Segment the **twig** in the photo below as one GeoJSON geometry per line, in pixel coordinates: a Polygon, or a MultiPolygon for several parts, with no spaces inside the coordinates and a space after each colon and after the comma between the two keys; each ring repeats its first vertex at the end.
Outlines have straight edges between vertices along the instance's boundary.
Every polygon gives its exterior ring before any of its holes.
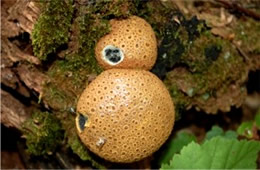
{"type": "Polygon", "coordinates": [[[218,2],[225,5],[228,8],[232,8],[240,12],[245,14],[246,15],[251,17],[257,20],[260,20],[260,14],[257,13],[253,11],[247,9],[238,5],[238,4],[225,0],[215,0],[218,2]]]}

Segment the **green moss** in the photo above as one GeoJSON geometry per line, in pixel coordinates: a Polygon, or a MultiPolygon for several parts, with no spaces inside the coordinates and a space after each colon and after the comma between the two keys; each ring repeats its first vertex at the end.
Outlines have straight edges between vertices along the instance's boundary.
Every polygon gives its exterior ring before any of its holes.
{"type": "Polygon", "coordinates": [[[105,19],[108,19],[112,17],[119,18],[123,18],[130,17],[128,16],[135,14],[133,13],[137,13],[136,5],[141,2],[138,1],[140,0],[104,0],[100,1],[97,1],[90,3],[89,4],[87,7],[89,11],[91,11],[92,14],[102,14],[99,16],[105,19]]]}
{"type": "Polygon", "coordinates": [[[47,102],[49,106],[56,110],[64,110],[70,105],[71,101],[69,97],[62,89],[57,86],[53,84],[47,84],[44,89],[42,99],[47,102]]]}
{"type": "Polygon", "coordinates": [[[25,136],[26,140],[26,144],[28,148],[27,150],[30,154],[38,156],[41,155],[52,154],[55,150],[58,145],[63,141],[63,132],[61,126],[61,125],[58,119],[50,113],[46,112],[35,112],[30,119],[27,119],[24,123],[22,127],[24,136],[25,136]]]}
{"type": "Polygon", "coordinates": [[[246,64],[243,60],[243,58],[229,41],[210,35],[201,34],[201,36],[195,40],[182,57],[180,62],[187,67],[180,67],[169,72],[166,77],[165,82],[169,89],[174,89],[174,91],[170,91],[176,103],[187,103],[184,105],[188,106],[190,102],[191,103],[199,103],[202,105],[210,98],[219,91],[222,93],[226,93],[224,89],[228,87],[232,84],[239,84],[243,85],[243,83],[246,79],[247,73],[247,68],[246,64]],[[205,50],[206,51],[210,49],[211,53],[205,54],[205,50]]]}
{"type": "Polygon", "coordinates": [[[206,57],[208,61],[213,61],[217,60],[217,57],[218,59],[220,52],[221,54],[222,47],[219,45],[215,44],[211,44],[204,48],[204,54],[206,57]]]}
{"type": "Polygon", "coordinates": [[[233,27],[233,29],[236,35],[235,40],[241,43],[241,47],[245,52],[249,52],[253,53],[258,54],[260,53],[260,41],[259,37],[260,31],[260,23],[257,21],[251,18],[246,18],[246,20],[241,20],[243,19],[238,20],[236,24],[233,27]]]}
{"type": "Polygon", "coordinates": [[[172,22],[171,19],[174,13],[176,13],[176,10],[173,8],[169,6],[163,4],[161,3],[163,2],[151,0],[153,1],[136,1],[136,5],[138,8],[137,12],[134,14],[141,17],[145,19],[152,27],[158,39],[160,39],[164,36],[165,32],[165,28],[166,24],[172,22]]]}
{"type": "Polygon", "coordinates": [[[210,65],[207,69],[203,71],[204,76],[203,78],[200,74],[196,76],[197,82],[203,81],[205,82],[200,84],[201,93],[200,94],[204,93],[208,91],[208,89],[217,89],[224,86],[235,82],[239,83],[244,81],[247,74],[246,63],[244,62],[242,57],[232,45],[231,43],[225,40],[221,40],[217,38],[214,38],[218,40],[216,41],[221,41],[222,47],[222,51],[219,56],[217,60],[210,65]],[[227,54],[231,54],[230,55],[227,59],[226,56],[227,54]]]}
{"type": "Polygon", "coordinates": [[[52,81],[45,85],[43,97],[48,103],[51,107],[64,110],[64,108],[75,105],[77,98],[86,86],[87,81],[89,74],[97,74],[102,71],[95,58],[94,50],[96,41],[105,34],[109,31],[109,24],[105,21],[96,20],[88,15],[79,16],[76,20],[75,26],[79,33],[78,44],[78,49],[71,54],[67,54],[63,60],[58,60],[54,62],[48,71],[48,74],[52,81]]]}
{"type": "Polygon", "coordinates": [[[186,108],[190,103],[189,99],[186,97],[185,96],[179,89],[176,85],[168,84],[171,83],[167,80],[164,81],[164,82],[168,88],[169,91],[174,103],[175,107],[175,120],[179,120],[180,119],[182,114],[186,109],[186,108]]]}
{"type": "MultiPolygon", "coordinates": [[[[186,19],[183,15],[179,13],[175,13],[172,17],[177,19],[178,17],[179,23],[175,21],[171,21],[167,24],[165,26],[163,34],[163,38],[158,51],[158,58],[155,65],[152,70],[156,75],[163,79],[168,71],[169,71],[173,68],[175,64],[182,64],[191,66],[192,65],[196,65],[196,61],[199,64],[205,64],[200,61],[204,59],[203,54],[201,59],[199,58],[194,62],[194,56],[189,55],[190,49],[194,46],[195,42],[200,36],[201,34],[205,32],[207,28],[204,21],[199,20],[195,17],[189,18],[191,19],[186,19]]],[[[200,52],[201,54],[201,50],[197,50],[200,52]]],[[[201,66],[198,67],[201,68],[201,66]]]]}
{"type": "Polygon", "coordinates": [[[199,73],[207,70],[213,62],[217,60],[221,54],[222,50],[223,42],[221,38],[215,37],[211,34],[209,36],[207,33],[203,33],[200,37],[194,40],[189,46],[181,57],[180,63],[188,66],[190,71],[199,73]]]}
{"type": "Polygon", "coordinates": [[[185,19],[184,16],[176,14],[175,17],[177,17],[180,23],[173,22],[165,26],[163,37],[159,50],[159,55],[155,66],[152,71],[163,79],[171,94],[176,106],[176,112],[179,112],[180,108],[186,108],[191,106],[195,103],[200,103],[201,107],[209,98],[213,97],[219,91],[225,94],[225,89],[229,87],[232,83],[237,84],[244,82],[247,75],[246,65],[241,56],[232,44],[228,41],[212,35],[203,21],[197,20],[194,16],[190,19],[185,19]]]}
{"type": "Polygon", "coordinates": [[[34,28],[32,32],[32,42],[33,46],[34,54],[42,60],[46,60],[48,55],[52,53],[56,52],[57,48],[61,46],[62,45],[67,43],[69,38],[69,30],[71,25],[71,21],[73,13],[73,5],[72,7],[73,0],[53,0],[49,1],[41,1],[42,5],[42,12],[37,22],[34,26],[34,28]]]}
{"type": "Polygon", "coordinates": [[[110,30],[107,22],[103,21],[101,23],[88,15],[84,15],[78,17],[75,22],[76,32],[79,32],[79,36],[77,39],[78,49],[71,54],[67,54],[63,60],[58,60],[54,62],[48,71],[48,75],[49,75],[52,81],[45,86],[45,91],[42,97],[53,107],[59,109],[63,109],[75,105],[77,98],[86,86],[87,81],[89,74],[97,74],[102,71],[95,58],[94,50],[96,41],[110,30]],[[57,96],[56,94],[62,94],[57,96]]]}
{"type": "MultiPolygon", "coordinates": [[[[91,14],[86,14],[77,18],[80,33],[79,38],[79,43],[80,45],[77,56],[78,58],[83,57],[81,61],[82,61],[81,66],[85,68],[87,67],[91,69],[89,71],[99,73],[103,70],[101,68],[97,63],[97,62],[95,58],[95,51],[94,53],[95,46],[98,40],[103,36],[109,32],[109,27],[108,20],[104,19],[95,19],[91,14]]],[[[75,61],[75,56],[71,57],[72,56],[68,56],[68,59],[74,58],[75,61]]]]}
{"type": "MultiPolygon", "coordinates": [[[[80,93],[86,85],[89,74],[97,74],[96,71],[97,71],[101,68],[98,68],[95,72],[94,69],[98,67],[94,67],[94,64],[91,64],[85,60],[82,56],[76,55],[71,55],[69,59],[62,60],[58,61],[55,62],[50,69],[49,68],[48,74],[52,79],[52,83],[53,83],[59,86],[63,86],[62,84],[66,83],[66,87],[63,87],[64,91],[68,91],[67,90],[69,87],[71,91],[76,94],[80,93]]],[[[96,62],[94,58],[92,62],[96,62]]]]}

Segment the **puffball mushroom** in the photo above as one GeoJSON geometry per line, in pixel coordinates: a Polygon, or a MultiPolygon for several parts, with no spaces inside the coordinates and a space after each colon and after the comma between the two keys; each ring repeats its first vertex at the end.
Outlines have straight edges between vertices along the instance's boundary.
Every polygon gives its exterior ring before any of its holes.
{"type": "Polygon", "coordinates": [[[117,68],[139,69],[150,70],[154,64],[156,60],[157,54],[157,43],[156,39],[155,34],[151,26],[145,20],[141,18],[136,16],[132,16],[127,19],[119,20],[114,19],[110,21],[111,29],[110,33],[101,38],[96,45],[95,52],[96,58],[98,62],[104,69],[117,68]]]}
{"type": "Polygon", "coordinates": [[[77,114],[76,122],[78,134],[84,144],[93,152],[105,159],[114,162],[128,163],[140,160],[150,155],[160,148],[160,147],[166,140],[170,134],[174,124],[175,114],[173,102],[168,91],[161,80],[157,78],[154,74],[144,70],[124,69],[111,69],[103,72],[94,80],[86,88],[79,99],[77,107],[77,114]]]}

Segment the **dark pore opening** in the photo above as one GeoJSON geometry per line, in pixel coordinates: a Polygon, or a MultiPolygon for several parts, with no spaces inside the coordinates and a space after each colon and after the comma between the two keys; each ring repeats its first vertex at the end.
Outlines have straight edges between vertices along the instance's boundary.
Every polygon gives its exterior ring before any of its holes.
{"type": "Polygon", "coordinates": [[[79,117],[78,122],[80,130],[83,131],[85,127],[86,121],[87,123],[88,118],[81,114],[79,114],[79,117]]]}
{"type": "Polygon", "coordinates": [[[121,57],[120,50],[116,48],[114,49],[106,49],[105,52],[105,58],[109,60],[111,62],[116,63],[120,61],[121,59],[121,57]]]}

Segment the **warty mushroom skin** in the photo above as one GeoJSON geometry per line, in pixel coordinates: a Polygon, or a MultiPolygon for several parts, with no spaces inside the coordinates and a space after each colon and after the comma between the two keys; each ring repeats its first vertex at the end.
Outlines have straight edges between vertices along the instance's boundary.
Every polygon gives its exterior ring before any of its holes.
{"type": "Polygon", "coordinates": [[[119,20],[114,19],[110,21],[111,29],[110,33],[101,38],[98,42],[95,48],[95,52],[96,58],[99,64],[105,69],[117,68],[138,69],[150,70],[154,64],[156,60],[157,56],[157,43],[156,39],[155,34],[151,26],[146,21],[139,17],[135,16],[132,16],[127,19],[119,20]]]}
{"type": "Polygon", "coordinates": [[[161,80],[151,73],[145,70],[123,69],[111,69],[103,72],[94,80],[87,87],[82,94],[78,102],[77,109],[78,117],[77,115],[76,122],[78,134],[84,144],[93,152],[105,159],[114,162],[128,163],[140,160],[150,155],[160,148],[161,145],[166,141],[172,130],[174,122],[174,106],[172,100],[168,91],[161,80]]]}

